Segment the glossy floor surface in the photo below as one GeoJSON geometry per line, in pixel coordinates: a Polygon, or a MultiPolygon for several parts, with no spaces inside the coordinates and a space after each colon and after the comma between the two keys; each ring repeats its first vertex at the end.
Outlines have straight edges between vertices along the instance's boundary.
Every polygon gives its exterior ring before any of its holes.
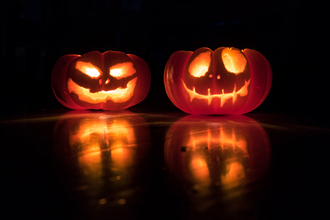
{"type": "Polygon", "coordinates": [[[3,213],[15,219],[300,219],[307,216],[311,219],[319,219],[327,207],[324,198],[326,198],[327,152],[330,130],[326,128],[300,123],[282,115],[253,113],[242,116],[188,116],[180,112],[168,113],[144,113],[125,111],[112,113],[95,111],[76,112],[67,110],[2,120],[0,126],[2,135],[1,142],[2,191],[5,204],[3,213]]]}

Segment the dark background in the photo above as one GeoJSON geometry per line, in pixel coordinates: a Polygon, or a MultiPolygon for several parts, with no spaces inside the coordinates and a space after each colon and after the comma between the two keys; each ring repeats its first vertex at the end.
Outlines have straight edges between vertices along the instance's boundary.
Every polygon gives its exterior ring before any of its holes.
{"type": "MultiPolygon", "coordinates": [[[[330,75],[329,70],[329,10],[326,2],[289,0],[285,1],[261,1],[163,0],[96,0],[92,1],[70,0],[45,1],[39,0],[6,0],[0,2],[0,75],[2,85],[0,91],[0,136],[2,179],[5,205],[1,208],[20,219],[73,219],[73,210],[84,210],[76,205],[80,198],[75,198],[66,186],[66,180],[59,178],[54,161],[52,135],[58,116],[69,111],[56,100],[51,90],[50,79],[53,66],[60,57],[66,54],[82,54],[95,50],[103,51],[114,50],[136,54],[148,63],[152,77],[150,92],[145,100],[128,110],[143,114],[150,128],[153,147],[149,155],[148,170],[146,205],[141,209],[137,208],[141,216],[149,215],[150,219],[159,219],[157,214],[162,213],[165,219],[169,219],[173,213],[179,216],[185,206],[179,203],[183,200],[167,180],[162,159],[165,134],[172,123],[185,115],[168,100],[163,83],[163,70],[170,55],[177,50],[195,50],[201,47],[217,48],[223,46],[254,49],[262,53],[269,61],[273,72],[273,83],[269,95],[259,107],[246,115],[261,123],[271,140],[272,156],[270,186],[266,187],[259,204],[253,211],[258,218],[253,216],[248,219],[304,219],[307,212],[309,219],[320,219],[321,213],[327,213],[328,208],[326,191],[328,182],[325,178],[328,172],[329,118],[328,111],[330,75]],[[175,210],[168,213],[169,207],[175,210]]],[[[75,219],[83,219],[78,213],[75,219]]]]}
{"type": "Polygon", "coordinates": [[[134,54],[144,59],[149,65],[152,76],[151,88],[147,99],[135,107],[150,111],[176,110],[166,95],[163,83],[163,69],[170,55],[177,50],[195,50],[201,47],[208,47],[213,50],[221,46],[233,46],[241,49],[250,48],[261,52],[270,62],[273,72],[273,84],[269,96],[255,112],[277,112],[293,115],[313,123],[317,121],[325,125],[327,115],[329,74],[327,68],[329,43],[328,38],[329,14],[325,6],[316,2],[292,0],[284,1],[223,1],[201,0],[107,0],[84,1],[78,0],[65,0],[51,1],[31,0],[9,1],[2,2],[1,11],[1,76],[2,82],[1,103],[1,113],[3,117],[46,111],[52,109],[63,108],[55,99],[50,86],[50,77],[53,65],[63,54],[83,54],[93,50],[103,52],[107,50],[116,50],[134,54]]]}

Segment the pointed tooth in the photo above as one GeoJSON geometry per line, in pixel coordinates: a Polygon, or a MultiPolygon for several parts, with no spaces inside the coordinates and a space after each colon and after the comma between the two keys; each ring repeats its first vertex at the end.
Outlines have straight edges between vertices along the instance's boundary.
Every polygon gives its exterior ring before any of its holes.
{"type": "Polygon", "coordinates": [[[208,88],[208,105],[210,105],[212,101],[212,98],[210,92],[210,88],[208,88]]]}
{"type": "Polygon", "coordinates": [[[237,95],[236,91],[233,95],[232,100],[232,104],[234,104],[236,100],[237,96],[237,95]]]}
{"type": "Polygon", "coordinates": [[[223,102],[223,99],[220,99],[220,107],[222,107],[224,105],[225,101],[225,99],[223,102]]]}
{"type": "Polygon", "coordinates": [[[225,96],[224,95],[224,89],[222,89],[222,95],[220,99],[220,106],[221,108],[224,104],[226,100],[225,96]]]}
{"type": "Polygon", "coordinates": [[[192,102],[193,98],[194,100],[195,92],[195,87],[193,87],[193,92],[191,92],[189,93],[190,97],[190,102],[192,102]]]}

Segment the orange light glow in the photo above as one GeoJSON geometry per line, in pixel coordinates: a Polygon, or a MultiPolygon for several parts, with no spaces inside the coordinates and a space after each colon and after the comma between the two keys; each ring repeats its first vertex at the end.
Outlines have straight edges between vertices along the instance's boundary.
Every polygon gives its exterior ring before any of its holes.
{"type": "Polygon", "coordinates": [[[215,98],[220,98],[220,107],[222,107],[227,100],[231,98],[232,98],[232,103],[234,104],[236,100],[237,96],[245,97],[248,93],[248,87],[250,84],[250,79],[247,81],[245,81],[245,85],[240,89],[237,92],[236,89],[236,84],[232,93],[224,93],[224,91],[223,89],[221,94],[211,94],[210,89],[209,87],[208,92],[208,94],[207,95],[203,95],[198,93],[195,91],[195,87],[191,90],[188,88],[187,87],[183,80],[182,81],[184,87],[187,93],[189,94],[190,98],[190,102],[192,102],[194,98],[199,99],[204,99],[208,101],[208,105],[210,105],[214,97],[215,98]]]}
{"type": "Polygon", "coordinates": [[[118,79],[125,78],[132,75],[137,72],[136,71],[134,67],[132,62],[126,62],[124,63],[119,63],[109,68],[110,74],[112,76],[118,79]]]}
{"type": "Polygon", "coordinates": [[[182,186],[183,190],[187,191],[190,199],[196,203],[195,208],[204,207],[206,200],[211,204],[202,210],[211,210],[207,207],[213,207],[217,210],[220,203],[215,203],[215,198],[220,198],[221,205],[233,202],[235,208],[240,200],[246,203],[245,197],[251,195],[251,186],[262,187],[259,183],[263,182],[270,160],[270,143],[267,134],[257,122],[243,115],[215,116],[190,115],[180,119],[173,124],[167,132],[165,137],[164,152],[164,156],[166,164],[170,172],[175,176],[182,186]]]}
{"type": "Polygon", "coordinates": [[[245,177],[246,176],[243,165],[240,163],[236,161],[227,165],[226,166],[226,173],[225,175],[221,175],[221,182],[226,188],[230,188],[237,187],[245,177]]]}
{"type": "Polygon", "coordinates": [[[235,149],[240,149],[246,155],[248,155],[247,147],[247,143],[246,140],[236,137],[235,130],[231,128],[231,132],[229,131],[224,131],[224,130],[221,126],[218,128],[214,128],[210,129],[210,128],[205,132],[191,131],[189,136],[189,140],[187,144],[188,146],[192,147],[193,150],[197,150],[198,146],[207,146],[209,150],[212,146],[221,147],[222,149],[226,149],[231,148],[235,151],[237,150],[235,149]]]}
{"type": "Polygon", "coordinates": [[[164,150],[164,154],[165,162],[170,172],[180,184],[180,190],[187,194],[191,206],[191,210],[198,210],[194,213],[199,213],[212,210],[215,215],[222,209],[227,214],[229,209],[233,214],[228,217],[236,216],[242,209],[246,214],[246,203],[250,204],[255,202],[250,195],[259,195],[267,180],[267,176],[270,159],[270,143],[267,134],[257,122],[243,115],[215,116],[190,115],[176,121],[168,130],[165,137],[164,150]]]}
{"type": "Polygon", "coordinates": [[[211,61],[211,52],[209,51],[205,52],[203,52],[198,55],[191,63],[188,70],[191,75],[195,77],[201,77],[205,75],[208,71],[211,61]]]}
{"type": "Polygon", "coordinates": [[[132,164],[133,160],[134,153],[131,149],[131,147],[136,147],[136,142],[134,132],[132,127],[125,121],[120,121],[120,123],[115,122],[111,125],[109,129],[113,131],[115,131],[115,133],[113,133],[111,148],[112,148],[111,153],[111,158],[114,164],[115,165],[121,167],[129,166],[132,164]]]}
{"type": "Polygon", "coordinates": [[[98,78],[101,74],[101,73],[100,69],[89,62],[79,61],[76,64],[76,69],[78,69],[78,70],[92,78],[98,78]]]}
{"type": "Polygon", "coordinates": [[[201,182],[208,182],[210,178],[210,173],[206,163],[205,159],[201,157],[198,155],[194,155],[189,165],[191,172],[195,178],[196,179],[201,182]]]}
{"type": "Polygon", "coordinates": [[[237,75],[243,72],[244,72],[247,62],[247,60],[241,51],[237,49],[228,48],[224,48],[222,51],[222,60],[226,69],[228,71],[237,75]]]}
{"type": "Polygon", "coordinates": [[[101,103],[102,102],[106,103],[108,99],[116,103],[122,103],[128,101],[133,95],[133,94],[137,80],[137,76],[127,83],[127,88],[118,88],[114,90],[110,90],[106,91],[103,90],[95,93],[91,93],[90,90],[82,87],[77,84],[70,78],[68,80],[67,87],[68,85],[68,90],[70,93],[74,93],[78,95],[79,100],[87,102],[93,104],[101,103]]]}
{"type": "Polygon", "coordinates": [[[101,157],[102,151],[110,155],[114,166],[119,167],[126,167],[131,165],[134,161],[134,153],[133,148],[137,147],[135,136],[133,128],[129,123],[129,122],[123,119],[116,119],[111,121],[103,120],[99,118],[95,118],[95,120],[90,120],[82,121],[77,129],[69,137],[70,146],[80,149],[78,159],[84,170],[88,170],[96,175],[101,171],[100,167],[102,158],[101,157]]]}
{"type": "Polygon", "coordinates": [[[68,134],[69,151],[72,152],[78,167],[80,175],[82,175],[84,184],[87,190],[93,193],[98,193],[98,190],[105,186],[107,181],[120,181],[120,184],[125,184],[125,180],[121,175],[126,172],[127,168],[136,165],[137,159],[136,154],[138,146],[135,134],[134,126],[131,121],[123,117],[115,117],[112,115],[99,114],[98,116],[94,114],[86,116],[88,117],[81,117],[74,125],[68,134]]]}
{"type": "Polygon", "coordinates": [[[221,164],[223,162],[227,173],[221,175],[217,174],[221,180],[221,184],[227,188],[231,188],[238,185],[245,177],[245,173],[243,165],[239,162],[237,160],[243,157],[249,157],[249,153],[247,149],[247,142],[243,136],[238,133],[234,127],[231,128],[220,126],[216,124],[211,124],[204,130],[194,129],[190,130],[189,138],[186,145],[190,150],[191,155],[189,159],[188,167],[194,179],[207,185],[210,181],[210,173],[209,166],[215,164],[208,159],[210,151],[216,150],[212,152],[218,152],[219,156],[222,156],[221,164]],[[224,161],[230,161],[229,164],[224,161]]]}
{"type": "Polygon", "coordinates": [[[119,140],[123,139],[127,140],[127,144],[131,144],[135,143],[135,140],[134,133],[131,126],[129,125],[127,121],[123,120],[113,120],[110,124],[105,120],[101,120],[103,119],[96,118],[96,120],[83,122],[81,124],[78,131],[77,132],[77,136],[78,134],[80,140],[87,139],[85,138],[90,139],[91,135],[96,134],[100,135],[103,139],[108,140],[108,136],[109,136],[115,140],[119,140]]]}
{"type": "Polygon", "coordinates": [[[141,180],[141,174],[147,164],[145,163],[150,147],[150,132],[148,124],[143,117],[128,111],[88,111],[71,111],[59,117],[53,132],[54,144],[54,156],[61,173],[61,177],[66,179],[71,190],[74,190],[87,199],[86,204],[92,202],[93,206],[112,204],[124,204],[128,201],[135,201],[137,191],[136,188],[141,189],[142,185],[136,179],[141,180]]]}

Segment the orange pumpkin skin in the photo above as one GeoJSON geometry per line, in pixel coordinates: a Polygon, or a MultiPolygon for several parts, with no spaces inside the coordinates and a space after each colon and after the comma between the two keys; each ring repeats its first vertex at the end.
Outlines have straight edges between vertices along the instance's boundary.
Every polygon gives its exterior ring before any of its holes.
{"type": "Polygon", "coordinates": [[[184,112],[191,114],[216,115],[231,114],[243,114],[251,111],[258,107],[264,100],[270,91],[272,80],[272,73],[270,65],[266,58],[260,53],[251,49],[245,49],[241,51],[236,48],[231,48],[221,47],[213,51],[206,47],[193,51],[178,51],[172,54],[167,63],[164,72],[164,83],[167,95],[173,104],[184,112]]]}
{"type": "Polygon", "coordinates": [[[145,61],[133,54],[127,54],[117,51],[108,51],[101,53],[98,51],[93,51],[83,55],[70,54],[62,56],[56,63],[53,69],[51,77],[51,84],[54,95],[59,102],[66,107],[73,109],[87,109],[122,110],[130,107],[144,100],[149,92],[151,77],[149,68],[145,61]]]}

